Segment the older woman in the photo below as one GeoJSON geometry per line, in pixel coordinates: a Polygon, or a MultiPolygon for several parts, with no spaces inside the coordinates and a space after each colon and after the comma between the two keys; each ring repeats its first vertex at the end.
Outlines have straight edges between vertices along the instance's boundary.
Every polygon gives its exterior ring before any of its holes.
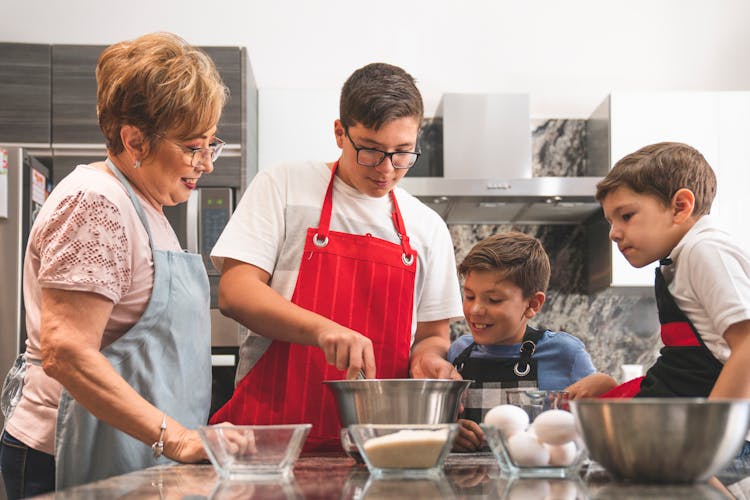
{"type": "Polygon", "coordinates": [[[210,58],[175,35],[160,32],[110,46],[100,56],[97,67],[99,123],[107,142],[107,161],[80,166],[63,179],[44,204],[31,230],[24,266],[24,290],[28,335],[25,351],[6,381],[3,401],[18,401],[10,409],[0,451],[0,464],[9,499],[37,494],[150,466],[167,459],[192,463],[206,458],[195,427],[206,422],[210,405],[210,340],[208,279],[200,257],[182,251],[161,207],[186,202],[202,175],[210,173],[224,143],[215,134],[227,91],[210,58]]]}

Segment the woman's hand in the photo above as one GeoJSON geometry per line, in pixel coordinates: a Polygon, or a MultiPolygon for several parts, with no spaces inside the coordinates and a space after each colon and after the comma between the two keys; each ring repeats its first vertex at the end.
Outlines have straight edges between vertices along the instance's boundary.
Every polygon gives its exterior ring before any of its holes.
{"type": "Polygon", "coordinates": [[[205,449],[197,431],[184,428],[174,420],[168,419],[168,427],[165,436],[164,455],[175,461],[185,463],[194,463],[204,461],[208,459],[205,449]],[[170,426],[179,427],[174,432],[169,432],[170,426]]]}
{"type": "Polygon", "coordinates": [[[458,419],[459,431],[453,445],[453,451],[462,452],[470,452],[479,450],[481,448],[485,438],[482,430],[476,422],[466,419],[458,419]]]}

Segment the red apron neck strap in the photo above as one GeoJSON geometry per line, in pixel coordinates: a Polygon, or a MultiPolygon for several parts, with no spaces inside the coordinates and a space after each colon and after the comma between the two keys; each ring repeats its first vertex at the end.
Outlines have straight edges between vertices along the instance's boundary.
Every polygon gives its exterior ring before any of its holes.
{"type": "MultiPolygon", "coordinates": [[[[331,177],[328,185],[323,204],[317,234],[317,238],[322,241],[327,237],[330,229],[330,223],[332,212],[332,199],[335,176],[339,163],[338,159],[333,165],[331,169],[331,177]]],[[[400,240],[404,255],[408,258],[415,255],[409,243],[409,239],[406,233],[405,225],[393,190],[388,193],[392,204],[392,218],[395,228],[400,240]]]]}
{"type": "Polygon", "coordinates": [[[409,243],[409,238],[406,233],[405,225],[394,193],[395,188],[389,193],[392,204],[392,217],[394,224],[396,230],[400,240],[404,255],[408,258],[413,256],[414,253],[409,243]]]}
{"type": "Polygon", "coordinates": [[[333,165],[331,169],[331,175],[323,203],[318,229],[317,233],[319,240],[323,240],[327,237],[330,227],[330,223],[332,211],[332,196],[336,170],[337,170],[339,163],[338,159],[333,165]]]}

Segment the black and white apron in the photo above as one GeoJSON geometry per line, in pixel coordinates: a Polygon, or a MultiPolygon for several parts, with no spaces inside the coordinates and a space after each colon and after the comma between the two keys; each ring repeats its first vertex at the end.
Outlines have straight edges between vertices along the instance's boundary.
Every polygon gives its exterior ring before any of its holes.
{"type": "MultiPolygon", "coordinates": [[[[655,293],[661,329],[661,337],[664,345],[656,362],[647,372],[640,385],[640,390],[634,397],[708,397],[722,369],[723,365],[708,348],[692,323],[677,305],[669,290],[660,268],[656,268],[655,293]]],[[[671,265],[671,259],[662,259],[660,265],[671,265]]]]}
{"type": "Polygon", "coordinates": [[[537,362],[533,357],[537,345],[543,334],[544,330],[538,330],[527,326],[517,358],[472,358],[471,355],[477,344],[472,343],[454,359],[453,364],[464,379],[474,381],[467,390],[462,418],[469,419],[481,424],[486,413],[495,406],[505,403],[505,389],[525,388],[529,390],[536,390],[538,386],[537,362]]]}

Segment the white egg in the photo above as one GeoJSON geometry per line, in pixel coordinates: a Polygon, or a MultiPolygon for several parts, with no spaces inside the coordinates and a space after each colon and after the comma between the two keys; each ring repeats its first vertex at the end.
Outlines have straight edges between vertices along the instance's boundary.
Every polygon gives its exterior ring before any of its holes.
{"type": "Polygon", "coordinates": [[[573,441],[560,445],[554,445],[546,444],[544,445],[549,452],[550,456],[549,464],[555,466],[569,466],[574,460],[577,453],[577,447],[573,441]]]}
{"type": "Polygon", "coordinates": [[[505,436],[509,437],[527,428],[529,424],[529,416],[523,409],[517,406],[508,404],[492,407],[484,417],[484,424],[495,427],[502,431],[505,436]]]}
{"type": "Polygon", "coordinates": [[[554,445],[560,445],[575,440],[577,436],[574,417],[570,412],[562,410],[554,409],[543,412],[535,419],[532,427],[539,440],[544,443],[554,445]]]}
{"type": "Polygon", "coordinates": [[[531,467],[548,465],[550,456],[546,447],[536,439],[536,437],[525,432],[520,432],[510,437],[507,441],[508,451],[512,459],[518,466],[531,467]]]}

